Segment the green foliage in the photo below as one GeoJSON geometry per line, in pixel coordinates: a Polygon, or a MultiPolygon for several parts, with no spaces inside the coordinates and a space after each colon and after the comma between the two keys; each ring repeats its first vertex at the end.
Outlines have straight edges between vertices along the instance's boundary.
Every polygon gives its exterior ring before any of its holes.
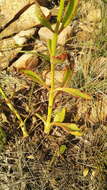
{"type": "MultiPolygon", "coordinates": [[[[51,68],[51,77],[50,82],[51,80],[51,85],[50,89],[48,86],[49,95],[48,104],[48,112],[46,120],[38,114],[35,115],[44,122],[44,132],[47,134],[49,134],[51,127],[56,126],[63,128],[65,131],[73,135],[81,136],[82,135],[81,131],[78,126],[74,123],[65,123],[63,122],[65,118],[65,108],[56,108],[56,110],[54,112],[54,117],[52,122],[52,120],[54,103],[56,93],[59,91],[65,92],[73,96],[83,98],[87,100],[93,99],[89,95],[83,92],[82,92],[78,89],[68,88],[64,88],[66,85],[70,76],[71,76],[72,73],[73,72],[68,70],[65,75],[63,80],[62,85],[60,88],[56,88],[55,85],[55,67],[57,63],[57,61],[55,58],[55,57],[58,53],[57,42],[59,33],[70,24],[71,20],[74,18],[78,4],[79,0],[69,0],[66,7],[65,6],[65,0],[60,0],[59,10],[58,13],[56,25],[55,29],[53,30],[51,25],[47,18],[44,15],[37,2],[38,1],[35,2],[36,6],[36,11],[35,9],[36,16],[42,25],[46,26],[47,28],[53,32],[53,36],[52,40],[49,40],[47,44],[48,51],[49,53],[49,57],[51,68]],[[64,17],[63,15],[64,12],[64,17]],[[63,85],[63,89],[62,87],[63,85]]],[[[47,88],[47,86],[44,81],[43,81],[39,75],[31,71],[26,70],[22,71],[34,81],[43,86],[46,88],[47,88]]],[[[64,152],[64,147],[62,147],[62,150],[59,151],[64,152]]]]}
{"type": "Polygon", "coordinates": [[[61,155],[65,153],[63,152],[65,152],[67,148],[66,145],[61,145],[59,150],[59,154],[61,154],[61,155]]]}
{"type": "Polygon", "coordinates": [[[62,29],[68,26],[73,18],[75,14],[76,9],[78,5],[78,1],[80,0],[70,0],[68,3],[67,7],[66,8],[64,17],[63,17],[61,29],[62,29]]]}
{"type": "Polygon", "coordinates": [[[84,98],[85,99],[90,100],[93,98],[91,96],[87,94],[82,92],[78,89],[70,88],[56,88],[55,91],[62,91],[68,93],[73,96],[78,97],[84,98]]]}
{"type": "Polygon", "coordinates": [[[22,131],[23,135],[23,137],[27,137],[28,135],[25,125],[25,124],[19,114],[10,101],[7,97],[5,93],[4,92],[0,86],[0,94],[1,94],[3,99],[4,99],[7,104],[9,108],[14,114],[16,116],[20,123],[19,125],[22,131]]]}
{"type": "Polygon", "coordinates": [[[53,31],[53,30],[50,23],[45,16],[42,11],[37,1],[35,1],[35,14],[38,19],[40,23],[41,24],[45,26],[52,31],[53,31]]]}
{"type": "Polygon", "coordinates": [[[55,111],[54,122],[63,122],[65,118],[65,114],[66,112],[65,108],[60,109],[60,108],[56,110],[55,111]]]}
{"type": "Polygon", "coordinates": [[[42,86],[46,86],[44,81],[43,81],[39,75],[34,72],[30,70],[22,70],[23,74],[24,73],[29,77],[35,82],[41,85],[42,86]]]}

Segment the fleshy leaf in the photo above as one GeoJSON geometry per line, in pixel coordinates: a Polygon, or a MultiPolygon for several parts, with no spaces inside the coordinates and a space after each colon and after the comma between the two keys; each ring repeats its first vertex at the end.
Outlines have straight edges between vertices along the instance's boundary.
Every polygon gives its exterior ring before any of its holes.
{"type": "Polygon", "coordinates": [[[63,154],[67,148],[66,145],[61,145],[59,150],[59,154],[63,154]]]}
{"type": "Polygon", "coordinates": [[[90,100],[93,98],[91,96],[85,93],[80,91],[79,89],[71,88],[56,88],[55,91],[62,91],[68,93],[73,96],[78,97],[84,98],[85,99],[90,100]]]}
{"type": "Polygon", "coordinates": [[[69,25],[75,14],[76,9],[78,5],[79,0],[69,0],[68,4],[66,8],[64,17],[63,17],[61,29],[63,29],[67,26],[69,25]]]}
{"type": "Polygon", "coordinates": [[[65,117],[65,111],[66,113],[65,108],[61,108],[63,109],[59,109],[55,110],[55,113],[54,122],[63,122],[65,117]]]}
{"type": "Polygon", "coordinates": [[[53,30],[50,23],[45,16],[42,11],[38,2],[36,0],[35,2],[35,10],[36,16],[40,23],[41,24],[45,26],[50,30],[53,31],[53,30]]]}
{"type": "Polygon", "coordinates": [[[43,86],[46,86],[45,82],[41,79],[39,75],[34,72],[30,70],[20,70],[24,73],[34,81],[43,86]]]}

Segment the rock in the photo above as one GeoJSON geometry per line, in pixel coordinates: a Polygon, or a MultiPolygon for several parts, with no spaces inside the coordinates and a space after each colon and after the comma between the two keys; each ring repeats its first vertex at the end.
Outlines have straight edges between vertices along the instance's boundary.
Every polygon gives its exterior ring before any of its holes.
{"type": "Polygon", "coordinates": [[[12,38],[15,40],[16,44],[21,45],[23,45],[27,40],[27,39],[31,38],[31,36],[35,33],[36,29],[35,28],[31,28],[33,29],[25,30],[20,32],[12,38]]]}
{"type": "MultiPolygon", "coordinates": [[[[0,39],[1,39],[8,36],[15,34],[23,30],[26,30],[31,28],[35,26],[38,26],[40,23],[37,18],[35,14],[35,7],[36,5],[34,4],[32,5],[20,15],[18,19],[17,19],[13,22],[0,33],[0,39]]],[[[43,7],[41,7],[42,10],[46,17],[48,17],[50,13],[48,9],[43,7]]]]}
{"type": "Polygon", "coordinates": [[[34,34],[36,29],[35,30],[34,28],[29,30],[23,31],[22,31],[13,37],[12,37],[5,39],[1,40],[0,43],[0,69],[1,70],[5,69],[9,64],[10,61],[16,57],[16,56],[21,50],[23,46],[23,45],[27,40],[28,39],[34,34]],[[19,46],[21,47],[18,47],[19,46]]]}
{"type": "Polygon", "coordinates": [[[34,1],[35,0],[18,0],[20,1],[16,0],[3,0],[1,1],[0,2],[0,27],[2,27],[2,28],[16,16],[19,12],[23,12],[24,9],[31,5],[34,1]]]}
{"type": "MultiPolygon", "coordinates": [[[[58,44],[63,46],[66,42],[69,37],[71,36],[72,32],[72,27],[71,26],[67,26],[59,35],[58,40],[58,44]]],[[[46,27],[42,27],[39,31],[38,33],[41,40],[46,41],[49,39],[52,39],[53,33],[48,29],[46,27]]],[[[54,24],[53,29],[55,26],[54,24]]]]}
{"type": "Polygon", "coordinates": [[[38,59],[36,55],[28,54],[23,54],[21,57],[12,64],[11,69],[14,68],[18,71],[22,69],[30,69],[30,70],[35,68],[36,67],[38,63],[38,59]]]}
{"type": "Polygon", "coordinates": [[[10,61],[14,58],[21,49],[21,47],[17,47],[14,39],[13,38],[9,38],[7,39],[1,40],[0,43],[0,70],[4,69],[8,66],[10,61]]]}
{"type": "MultiPolygon", "coordinates": [[[[61,87],[61,85],[63,82],[65,71],[63,70],[61,71],[55,71],[55,87],[61,87]]],[[[50,86],[51,84],[51,79],[50,81],[51,73],[49,71],[45,70],[42,75],[44,80],[45,80],[47,86],[50,86]]]]}
{"type": "Polygon", "coordinates": [[[37,39],[34,46],[34,49],[36,52],[45,54],[46,53],[47,55],[47,48],[43,41],[37,39]]]}

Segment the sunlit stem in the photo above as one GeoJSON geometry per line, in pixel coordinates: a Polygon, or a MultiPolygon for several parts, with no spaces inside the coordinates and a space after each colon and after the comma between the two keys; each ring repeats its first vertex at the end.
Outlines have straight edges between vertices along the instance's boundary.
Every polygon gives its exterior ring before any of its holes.
{"type": "Polygon", "coordinates": [[[54,33],[53,36],[51,48],[50,62],[51,64],[51,80],[50,78],[51,82],[51,87],[49,93],[49,99],[48,110],[48,114],[46,124],[44,130],[45,133],[48,134],[49,134],[49,133],[51,129],[51,123],[50,125],[51,121],[52,114],[54,99],[54,82],[55,68],[54,57],[56,53],[56,49],[57,43],[58,34],[56,33],[54,33]]]}
{"type": "Polygon", "coordinates": [[[51,40],[48,44],[48,47],[50,55],[51,71],[51,87],[49,93],[49,99],[48,110],[48,114],[46,124],[44,130],[45,133],[48,134],[49,134],[49,133],[51,129],[51,123],[52,113],[54,100],[54,96],[55,90],[54,91],[55,86],[54,84],[55,68],[55,60],[54,56],[56,55],[56,49],[57,45],[58,33],[61,19],[63,10],[64,8],[64,0],[61,0],[60,2],[60,6],[57,19],[56,27],[54,32],[52,42],[51,40]]]}
{"type": "Polygon", "coordinates": [[[19,125],[22,131],[23,135],[23,137],[27,137],[28,135],[25,125],[19,114],[10,101],[5,94],[1,87],[0,88],[0,93],[5,100],[6,103],[10,109],[15,115],[20,122],[20,125],[19,125]]]}

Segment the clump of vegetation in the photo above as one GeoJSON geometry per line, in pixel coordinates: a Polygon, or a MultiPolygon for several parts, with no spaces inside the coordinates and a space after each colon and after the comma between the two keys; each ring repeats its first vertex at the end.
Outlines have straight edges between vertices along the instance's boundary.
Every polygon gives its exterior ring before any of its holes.
{"type": "Polygon", "coordinates": [[[42,78],[37,74],[32,72],[33,71],[26,70],[22,71],[35,81],[44,87],[48,89],[49,93],[48,106],[48,114],[46,117],[46,119],[37,113],[36,116],[40,118],[43,121],[44,125],[44,133],[49,134],[52,127],[53,126],[58,126],[64,128],[65,130],[70,132],[71,134],[80,136],[81,134],[80,130],[76,124],[72,123],[63,123],[65,116],[66,109],[56,108],[56,110],[54,110],[54,117],[52,121],[53,114],[53,110],[55,99],[58,93],[64,92],[76,97],[80,97],[86,99],[86,100],[90,100],[91,98],[92,97],[87,94],[82,92],[78,89],[70,88],[67,87],[68,79],[69,81],[73,74],[73,68],[72,70],[68,69],[66,69],[64,73],[63,80],[60,86],[56,88],[55,85],[55,68],[59,62],[63,62],[65,58],[66,60],[66,53],[62,53],[60,49],[59,50],[57,44],[58,40],[58,36],[70,23],[74,16],[75,15],[78,4],[78,0],[73,0],[68,2],[68,3],[65,8],[64,0],[61,0],[60,2],[56,25],[54,30],[51,24],[50,23],[44,15],[38,3],[36,1],[36,15],[42,25],[46,26],[49,30],[53,32],[53,38],[48,40],[48,44],[47,44],[49,55],[50,65],[51,69],[50,74],[51,75],[50,80],[51,85],[50,87],[46,85],[42,78]],[[59,54],[57,53],[60,52],[59,54]]]}
{"type": "MultiPolygon", "coordinates": [[[[3,150],[3,146],[6,142],[6,137],[9,141],[5,147],[5,152],[1,152],[0,159],[0,188],[4,190],[10,188],[21,190],[19,189],[56,190],[91,190],[106,190],[107,186],[106,182],[107,166],[107,115],[106,107],[107,103],[107,72],[106,68],[107,63],[106,54],[106,42],[104,34],[106,35],[104,24],[103,29],[102,36],[98,33],[95,39],[95,33],[86,30],[90,23],[85,18],[88,11],[87,4],[83,7],[86,2],[90,8],[95,3],[99,6],[96,0],[86,1],[88,0],[81,1],[78,11],[79,13],[73,21],[74,25],[76,28],[76,34],[74,29],[73,37],[71,37],[63,48],[58,45],[58,36],[63,29],[69,24],[76,14],[76,10],[78,5],[78,0],[61,0],[55,28],[51,24],[44,16],[37,2],[36,3],[36,14],[42,25],[46,26],[49,30],[53,32],[53,38],[47,42],[47,50],[45,55],[41,53],[42,59],[35,73],[30,70],[22,70],[21,76],[18,72],[18,75],[22,79],[26,81],[29,87],[28,90],[20,90],[10,98],[6,90],[5,91],[0,83],[0,92],[2,97],[0,114],[1,126],[4,130],[0,130],[0,149],[3,150]],[[66,50],[74,52],[75,58],[75,63],[76,67],[71,68],[67,67],[63,70],[63,79],[60,83],[56,82],[56,68],[61,66],[65,62],[68,55],[66,50]],[[44,63],[47,64],[47,61],[50,68],[49,84],[42,78],[39,72],[44,63]],[[20,129],[22,129],[23,136],[29,138],[19,138],[20,134],[20,129]],[[86,23],[78,30],[78,26],[81,22],[86,23]],[[89,35],[89,38],[84,38],[83,34],[89,35]],[[31,80],[26,80],[28,79],[24,76],[27,75],[31,80]],[[87,93],[93,95],[93,98],[89,95],[87,93]],[[84,14],[83,8],[86,10],[84,14]],[[71,83],[69,86],[69,80],[71,83]],[[6,108],[3,107],[4,104],[6,108]]],[[[96,13],[95,5],[92,12],[96,13]]],[[[62,71],[58,70],[60,74],[62,71]]],[[[2,78],[5,78],[4,74],[2,78]]]]}

